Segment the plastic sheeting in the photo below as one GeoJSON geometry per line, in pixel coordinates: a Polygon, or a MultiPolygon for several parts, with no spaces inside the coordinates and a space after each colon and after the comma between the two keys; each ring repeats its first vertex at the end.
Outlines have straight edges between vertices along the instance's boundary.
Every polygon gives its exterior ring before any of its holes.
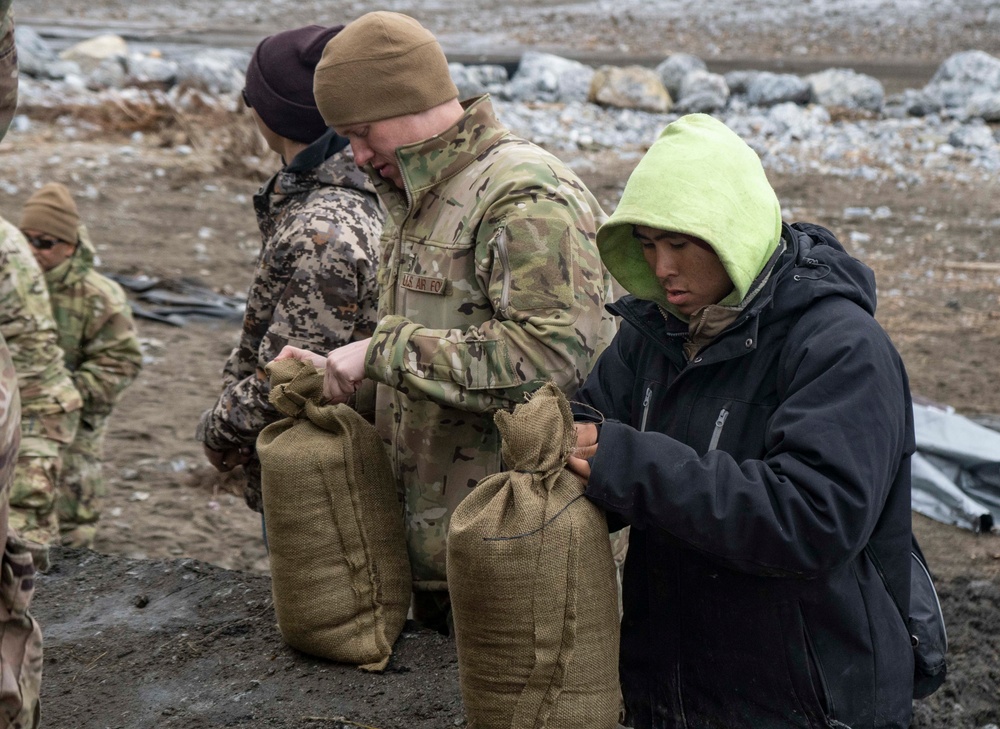
{"type": "Polygon", "coordinates": [[[912,509],[932,519],[979,532],[992,531],[1000,521],[1000,434],[957,414],[951,408],[913,403],[917,451],[912,460],[912,509]]]}

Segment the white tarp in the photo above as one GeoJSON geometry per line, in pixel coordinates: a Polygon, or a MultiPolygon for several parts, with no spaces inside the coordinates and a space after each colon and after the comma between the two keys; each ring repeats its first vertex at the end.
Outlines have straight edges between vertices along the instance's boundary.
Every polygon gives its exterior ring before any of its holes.
{"type": "Polygon", "coordinates": [[[1000,434],[957,414],[949,408],[913,403],[917,451],[912,460],[912,509],[935,520],[977,531],[991,531],[1000,521],[1000,434]]]}

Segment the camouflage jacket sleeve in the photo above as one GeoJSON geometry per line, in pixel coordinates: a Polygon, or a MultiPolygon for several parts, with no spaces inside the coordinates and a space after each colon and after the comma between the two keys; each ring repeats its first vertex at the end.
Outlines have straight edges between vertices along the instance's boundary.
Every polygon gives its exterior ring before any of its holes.
{"type": "MultiPolygon", "coordinates": [[[[96,286],[92,281],[88,287],[90,293],[78,305],[88,306],[88,325],[82,336],[77,366],[73,373],[74,382],[83,399],[83,417],[109,414],[123,392],[136,377],[142,367],[142,354],[130,308],[124,293],[117,284],[101,276],[96,286]]],[[[91,272],[88,277],[97,278],[99,274],[91,272]]]]}
{"type": "Polygon", "coordinates": [[[18,78],[17,55],[14,39],[14,30],[13,17],[9,0],[0,0],[0,140],[6,134],[15,112],[17,101],[18,78]]]}
{"type": "Polygon", "coordinates": [[[39,436],[63,443],[72,442],[75,428],[75,416],[71,427],[65,413],[75,413],[80,409],[81,399],[65,366],[63,353],[58,344],[58,337],[45,280],[20,232],[6,221],[0,220],[0,332],[6,340],[17,371],[22,411],[23,436],[39,436]]]}
{"type": "Polygon", "coordinates": [[[349,342],[369,337],[374,330],[377,299],[374,268],[376,257],[374,252],[381,229],[380,218],[374,198],[365,202],[365,214],[359,214],[354,196],[343,194],[319,208],[307,205],[295,215],[285,218],[264,247],[249,294],[241,342],[228,359],[224,372],[224,389],[214,407],[203,414],[197,433],[198,439],[217,450],[254,445],[260,430],[280,417],[268,401],[270,386],[263,368],[288,344],[322,354],[349,342]]]}
{"type": "Polygon", "coordinates": [[[0,536],[0,545],[5,544],[7,523],[6,510],[10,495],[10,488],[16,463],[20,439],[20,404],[17,381],[14,365],[5,341],[0,335],[0,528],[3,532],[0,536]]]}
{"type": "Polygon", "coordinates": [[[386,316],[380,321],[367,354],[366,375],[402,391],[414,399],[428,399],[467,411],[482,412],[517,404],[549,379],[569,395],[581,385],[597,355],[613,337],[612,322],[603,309],[611,281],[599,258],[594,237],[602,213],[580,202],[564,204],[541,202],[529,192],[499,201],[483,220],[476,237],[476,256],[483,268],[482,280],[494,309],[493,317],[481,325],[462,329],[434,329],[400,316],[386,316]]]}

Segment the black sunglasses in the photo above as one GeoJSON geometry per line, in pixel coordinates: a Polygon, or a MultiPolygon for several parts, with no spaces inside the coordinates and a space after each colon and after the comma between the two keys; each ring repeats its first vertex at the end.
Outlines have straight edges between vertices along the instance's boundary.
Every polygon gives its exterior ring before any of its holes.
{"type": "Polygon", "coordinates": [[[64,241],[50,237],[34,236],[25,235],[25,237],[31,246],[40,250],[49,250],[53,248],[64,241]]]}
{"type": "Polygon", "coordinates": [[[247,108],[253,108],[248,98],[246,89],[245,87],[241,89],[241,94],[243,102],[247,108]]]}

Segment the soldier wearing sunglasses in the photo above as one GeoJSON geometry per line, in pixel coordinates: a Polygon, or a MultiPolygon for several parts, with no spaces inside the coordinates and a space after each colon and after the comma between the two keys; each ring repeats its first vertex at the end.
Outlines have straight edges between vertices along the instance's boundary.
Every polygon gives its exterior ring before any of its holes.
{"type": "Polygon", "coordinates": [[[125,389],[135,378],[141,368],[141,353],[130,309],[121,287],[95,270],[93,248],[69,190],[59,183],[48,183],[41,188],[26,202],[20,226],[45,277],[65,364],[83,401],[79,427],[72,442],[61,450],[62,468],[55,496],[57,532],[50,536],[66,546],[88,548],[93,546],[99,514],[97,502],[104,489],[101,467],[104,434],[112,409],[125,389]]]}

